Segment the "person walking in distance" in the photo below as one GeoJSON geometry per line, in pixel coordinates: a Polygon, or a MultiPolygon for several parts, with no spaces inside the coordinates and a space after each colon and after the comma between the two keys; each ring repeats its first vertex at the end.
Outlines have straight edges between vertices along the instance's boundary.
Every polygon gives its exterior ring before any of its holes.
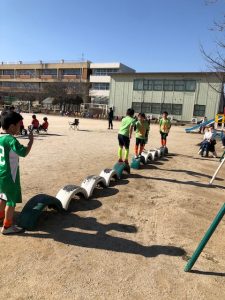
{"type": "Polygon", "coordinates": [[[113,121],[114,115],[112,107],[110,107],[110,109],[108,113],[108,120],[109,124],[108,129],[113,129],[113,121]]]}

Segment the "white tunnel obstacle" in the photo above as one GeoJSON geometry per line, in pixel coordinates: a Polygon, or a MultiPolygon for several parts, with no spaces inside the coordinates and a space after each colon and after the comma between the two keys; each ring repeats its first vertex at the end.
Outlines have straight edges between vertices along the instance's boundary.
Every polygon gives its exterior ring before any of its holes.
{"type": "Polygon", "coordinates": [[[102,170],[99,176],[104,178],[106,183],[106,186],[109,187],[111,179],[114,178],[114,179],[118,179],[118,177],[116,171],[113,169],[106,169],[102,170]]]}
{"type": "Polygon", "coordinates": [[[149,161],[152,161],[156,160],[156,159],[164,156],[168,153],[168,149],[166,147],[162,147],[160,148],[156,148],[151,150],[147,150],[143,151],[141,155],[143,157],[143,161],[146,165],[149,161]]]}
{"type": "Polygon", "coordinates": [[[150,161],[151,161],[153,157],[152,153],[149,152],[151,151],[143,151],[141,154],[141,155],[143,158],[145,164],[146,164],[150,161]]]}
{"type": "Polygon", "coordinates": [[[152,161],[155,161],[158,156],[157,151],[155,150],[149,150],[150,156],[152,161]]]}
{"type": "Polygon", "coordinates": [[[57,199],[62,203],[62,207],[66,210],[68,210],[69,205],[71,201],[75,196],[76,195],[81,195],[86,199],[88,199],[88,195],[86,190],[83,188],[79,186],[75,185],[67,185],[60,189],[56,196],[57,199]]]}
{"type": "Polygon", "coordinates": [[[81,187],[86,190],[88,197],[88,198],[92,196],[94,189],[99,185],[103,187],[107,187],[106,179],[101,176],[92,175],[87,177],[86,178],[81,184],[81,187]]]}
{"type": "MultiPolygon", "coordinates": [[[[122,166],[119,171],[114,169],[106,169],[102,170],[99,176],[92,175],[87,177],[81,184],[81,186],[73,185],[67,185],[60,189],[55,198],[51,196],[47,195],[37,195],[31,198],[28,202],[24,207],[21,213],[20,220],[21,227],[26,229],[33,230],[36,225],[37,219],[43,209],[47,206],[57,209],[59,211],[68,210],[69,205],[71,201],[76,195],[81,196],[87,199],[91,197],[95,188],[99,185],[103,187],[109,187],[112,178],[116,179],[120,179],[120,175],[125,169],[129,174],[129,168],[122,166]]],[[[154,160],[158,157],[163,156],[168,154],[168,148],[160,148],[155,150],[145,151],[142,154],[142,160],[146,163],[154,160]]]]}
{"type": "MultiPolygon", "coordinates": [[[[56,197],[62,204],[63,209],[68,210],[69,205],[72,199],[77,195],[82,196],[86,199],[90,198],[92,196],[94,189],[98,186],[109,187],[112,179],[119,179],[117,172],[113,169],[105,168],[107,169],[102,170],[99,176],[93,175],[86,177],[84,181],[81,184],[81,186],[73,185],[67,185],[60,189],[56,196],[56,197]]],[[[147,163],[150,161],[155,161],[158,157],[166,155],[168,153],[168,149],[162,148],[157,149],[153,149],[148,151],[143,151],[142,156],[143,163],[147,163]]]]}

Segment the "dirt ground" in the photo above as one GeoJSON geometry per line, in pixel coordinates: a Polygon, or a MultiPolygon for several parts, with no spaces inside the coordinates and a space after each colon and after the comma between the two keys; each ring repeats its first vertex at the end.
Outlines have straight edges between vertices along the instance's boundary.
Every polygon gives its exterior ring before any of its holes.
{"type": "MultiPolygon", "coordinates": [[[[225,240],[224,236],[225,224],[223,220],[193,268],[194,272],[186,274],[183,270],[187,260],[191,255],[224,201],[225,177],[225,168],[221,171],[212,188],[207,185],[218,164],[218,159],[210,158],[201,159],[198,155],[198,144],[203,136],[196,134],[186,134],[183,127],[173,127],[168,142],[169,156],[143,167],[139,170],[133,170],[131,175],[117,182],[113,182],[109,189],[97,189],[91,200],[75,199],[70,207],[70,213],[62,215],[53,211],[44,212],[35,231],[27,232],[20,236],[0,236],[1,253],[0,268],[2,272],[0,283],[0,299],[127,299],[131,300],[154,299],[225,299],[225,240]]],[[[55,196],[61,187],[68,184],[80,184],[86,176],[100,173],[102,169],[112,167],[117,159],[117,134],[120,123],[114,122],[114,130],[107,130],[107,121],[80,119],[80,132],[69,129],[68,122],[71,118],[50,116],[49,135],[41,134],[35,137],[33,148],[29,156],[20,160],[23,195],[23,203],[17,207],[16,217],[26,202],[34,195],[44,193],[55,196]]],[[[148,148],[159,145],[159,137],[158,126],[152,124],[148,148]]],[[[25,124],[28,125],[32,115],[24,114],[25,124]]],[[[222,154],[221,143],[217,143],[218,154],[222,154]]],[[[26,144],[28,140],[20,138],[21,143],[26,144]]],[[[131,156],[133,151],[134,136],[131,145],[131,156]]],[[[44,117],[38,114],[40,120],[44,117]]]]}

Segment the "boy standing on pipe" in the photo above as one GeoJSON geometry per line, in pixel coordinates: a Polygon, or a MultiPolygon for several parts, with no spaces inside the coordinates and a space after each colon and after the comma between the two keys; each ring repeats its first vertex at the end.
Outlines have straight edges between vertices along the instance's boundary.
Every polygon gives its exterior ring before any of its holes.
{"type": "Polygon", "coordinates": [[[135,158],[141,157],[141,154],[143,151],[148,138],[149,129],[149,125],[148,121],[147,121],[144,113],[139,113],[138,116],[138,120],[136,123],[136,135],[135,154],[135,158]],[[140,145],[140,149],[139,147],[140,145]]]}
{"type": "Polygon", "coordinates": [[[3,226],[1,230],[1,234],[12,234],[19,233],[23,231],[23,229],[13,224],[13,219],[16,203],[21,203],[22,199],[20,182],[19,165],[19,156],[25,157],[30,151],[33,143],[33,135],[31,132],[29,135],[29,142],[27,147],[20,144],[14,135],[19,134],[20,130],[20,123],[22,119],[23,119],[21,115],[13,111],[9,112],[4,112],[1,117],[1,125],[5,133],[0,136],[0,221],[3,221],[3,226]]]}
{"type": "Polygon", "coordinates": [[[128,160],[129,152],[130,141],[132,134],[133,128],[135,124],[135,121],[133,117],[134,115],[134,110],[131,108],[127,110],[126,117],[122,119],[121,128],[120,126],[118,137],[119,145],[118,154],[118,158],[119,158],[118,162],[121,163],[123,162],[122,155],[123,146],[125,148],[124,161],[127,164],[129,164],[128,160]]]}
{"type": "Polygon", "coordinates": [[[164,111],[162,117],[159,122],[160,127],[161,143],[162,147],[166,147],[167,139],[167,137],[169,133],[171,127],[171,123],[169,119],[168,118],[168,112],[164,111]]]}

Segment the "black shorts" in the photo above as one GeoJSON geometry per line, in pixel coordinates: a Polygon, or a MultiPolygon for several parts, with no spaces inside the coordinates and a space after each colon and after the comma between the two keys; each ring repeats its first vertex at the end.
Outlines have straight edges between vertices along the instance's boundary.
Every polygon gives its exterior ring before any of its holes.
{"type": "Polygon", "coordinates": [[[145,145],[145,141],[147,140],[144,139],[136,138],[136,146],[140,146],[138,145],[144,146],[145,145]]]}
{"type": "Polygon", "coordinates": [[[119,134],[118,135],[118,139],[120,148],[121,147],[126,147],[124,148],[129,149],[130,144],[130,140],[129,137],[119,134]]]}
{"type": "Polygon", "coordinates": [[[168,133],[165,133],[160,131],[161,137],[164,141],[167,137],[168,135],[168,133]]]}

